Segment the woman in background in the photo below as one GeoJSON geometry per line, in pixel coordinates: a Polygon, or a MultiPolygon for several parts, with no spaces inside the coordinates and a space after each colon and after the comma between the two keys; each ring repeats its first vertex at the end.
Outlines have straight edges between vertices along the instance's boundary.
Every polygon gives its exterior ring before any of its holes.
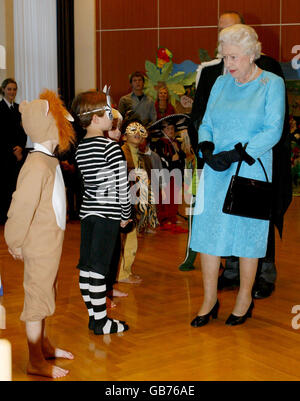
{"type": "Polygon", "coordinates": [[[17,179],[18,175],[26,156],[25,152],[25,148],[27,137],[21,125],[21,115],[19,111],[19,106],[15,101],[18,87],[16,81],[11,78],[7,78],[2,83],[0,91],[3,98],[0,102],[0,166],[1,182],[0,213],[0,224],[5,224],[7,217],[7,212],[9,208],[13,192],[15,191],[17,179]]]}
{"type": "Polygon", "coordinates": [[[157,116],[157,120],[159,120],[163,117],[174,114],[176,113],[175,109],[169,101],[169,94],[168,90],[166,86],[162,86],[158,91],[157,98],[155,105],[157,116]]]}

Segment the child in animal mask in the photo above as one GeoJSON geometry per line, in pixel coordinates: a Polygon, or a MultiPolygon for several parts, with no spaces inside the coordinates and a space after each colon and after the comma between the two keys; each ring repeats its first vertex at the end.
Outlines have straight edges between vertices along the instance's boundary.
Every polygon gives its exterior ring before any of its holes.
{"type": "Polygon", "coordinates": [[[79,94],[73,101],[72,110],[77,116],[82,127],[86,129],[86,135],[80,143],[76,152],[76,160],[83,180],[84,192],[80,213],[81,227],[80,259],[77,267],[80,271],[79,283],[82,296],[89,313],[89,327],[96,334],[108,334],[126,331],[129,327],[125,322],[111,319],[107,316],[106,303],[106,282],[109,272],[115,246],[121,227],[125,227],[129,223],[131,208],[130,197],[126,166],[120,146],[114,141],[104,136],[104,131],[110,131],[113,117],[108,96],[94,91],[90,91],[79,94]]]}
{"type": "Polygon", "coordinates": [[[55,308],[55,295],[57,274],[60,261],[66,222],[66,204],[64,183],[58,160],[55,155],[55,150],[62,152],[68,150],[70,144],[74,139],[74,133],[71,125],[67,120],[70,116],[60,100],[55,93],[47,90],[36,100],[29,103],[21,102],[20,109],[24,130],[33,143],[33,149],[28,155],[19,175],[17,184],[8,213],[8,219],[5,226],[5,240],[14,259],[24,261],[24,307],[20,319],[25,322],[27,339],[29,350],[29,360],[27,372],[31,374],[57,378],[65,376],[69,371],[50,364],[47,359],[58,358],[73,359],[73,355],[69,352],[53,347],[46,334],[45,325],[46,318],[54,314],[55,308]]]}

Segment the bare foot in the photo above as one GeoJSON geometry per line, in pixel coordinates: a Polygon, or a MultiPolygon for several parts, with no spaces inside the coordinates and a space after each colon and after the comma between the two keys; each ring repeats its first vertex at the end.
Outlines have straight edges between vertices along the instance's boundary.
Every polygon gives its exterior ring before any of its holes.
{"type": "Polygon", "coordinates": [[[113,289],[112,295],[115,297],[127,297],[128,295],[128,294],[119,290],[115,289],[113,289]]]}
{"type": "Polygon", "coordinates": [[[46,359],[50,359],[61,358],[65,359],[72,360],[74,359],[74,355],[70,352],[63,350],[59,348],[55,348],[51,346],[48,345],[43,347],[43,354],[45,358],[46,359]]]}
{"type": "Polygon", "coordinates": [[[109,308],[115,308],[117,306],[108,296],[106,299],[106,307],[109,308]]]}
{"type": "Polygon", "coordinates": [[[55,358],[61,358],[65,359],[72,360],[74,359],[74,355],[70,352],[57,348],[55,348],[54,357],[55,358]]]}
{"type": "Polygon", "coordinates": [[[57,378],[65,377],[69,372],[70,371],[61,368],[57,366],[54,366],[45,361],[42,361],[34,363],[29,362],[27,368],[27,374],[34,375],[42,376],[56,379],[57,378]]]}
{"type": "Polygon", "coordinates": [[[120,283],[128,283],[137,284],[142,282],[142,279],[140,277],[132,275],[131,275],[125,279],[119,280],[120,283]]]}

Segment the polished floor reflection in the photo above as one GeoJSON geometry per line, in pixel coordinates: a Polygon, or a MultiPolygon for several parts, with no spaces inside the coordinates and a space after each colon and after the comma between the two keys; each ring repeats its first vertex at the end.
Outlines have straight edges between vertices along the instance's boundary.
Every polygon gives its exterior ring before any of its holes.
{"type": "MultiPolygon", "coordinates": [[[[80,223],[68,224],[59,274],[59,283],[56,313],[48,322],[48,333],[57,346],[70,350],[76,356],[73,361],[57,361],[58,365],[70,370],[69,376],[60,380],[110,380],[115,381],[136,380],[140,381],[155,380],[300,380],[300,278],[299,271],[300,249],[300,198],[295,197],[287,214],[283,241],[277,237],[277,260],[278,278],[275,292],[270,298],[256,301],[252,319],[248,319],[244,325],[237,327],[224,326],[234,304],[236,291],[228,291],[219,293],[220,307],[218,319],[201,328],[194,329],[189,323],[197,313],[203,291],[202,288],[199,257],[196,262],[197,270],[190,272],[180,272],[178,266],[184,257],[186,234],[171,234],[165,230],[139,238],[139,248],[135,264],[135,272],[143,278],[142,284],[120,284],[115,287],[127,292],[129,297],[113,299],[117,306],[109,311],[110,316],[127,321],[131,329],[123,334],[96,336],[87,329],[88,317],[78,289],[78,272],[75,267],[79,256],[80,223]]],[[[0,236],[0,267],[4,290],[3,304],[7,314],[7,329],[0,331],[0,338],[6,338],[12,343],[13,363],[13,380],[27,381],[48,379],[26,375],[27,349],[23,323],[19,320],[23,299],[22,278],[24,265],[13,260],[7,252],[1,227],[0,236]]]]}

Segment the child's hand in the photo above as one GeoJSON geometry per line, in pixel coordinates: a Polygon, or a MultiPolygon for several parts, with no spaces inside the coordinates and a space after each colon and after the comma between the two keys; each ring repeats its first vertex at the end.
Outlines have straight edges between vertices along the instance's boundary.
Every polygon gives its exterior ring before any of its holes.
{"type": "Polygon", "coordinates": [[[179,160],[179,156],[178,153],[175,153],[172,158],[172,161],[178,161],[179,160]]]}
{"type": "Polygon", "coordinates": [[[21,248],[16,248],[13,252],[9,247],[8,249],[9,253],[12,255],[15,260],[18,260],[23,261],[23,257],[22,250],[21,248]]]}
{"type": "Polygon", "coordinates": [[[63,161],[62,160],[61,165],[63,169],[63,170],[72,172],[73,174],[75,171],[75,167],[72,163],[71,165],[68,161],[63,161]]]}
{"type": "Polygon", "coordinates": [[[15,146],[13,149],[13,153],[17,160],[17,161],[21,161],[23,157],[22,150],[23,149],[19,146],[15,146]]]}
{"type": "Polygon", "coordinates": [[[127,220],[121,220],[120,224],[121,228],[127,227],[125,226],[133,220],[131,219],[127,220]]]}

